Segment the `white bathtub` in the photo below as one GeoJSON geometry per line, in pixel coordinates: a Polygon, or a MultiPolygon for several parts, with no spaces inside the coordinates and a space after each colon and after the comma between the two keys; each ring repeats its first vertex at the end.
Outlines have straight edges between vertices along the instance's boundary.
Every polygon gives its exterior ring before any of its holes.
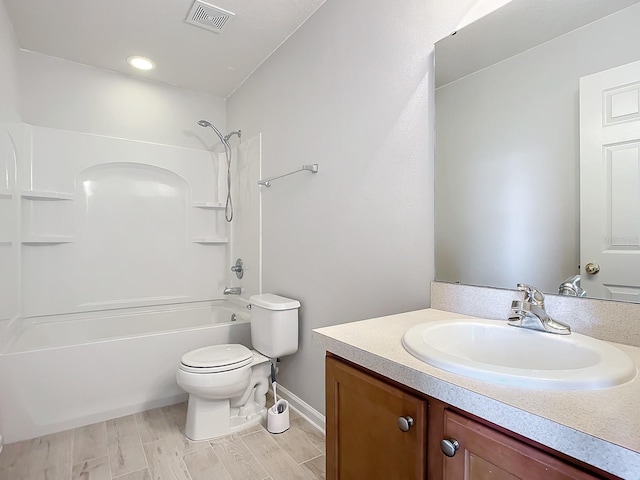
{"type": "Polygon", "coordinates": [[[2,348],[0,355],[0,432],[6,444],[182,401],[188,396],[176,385],[175,374],[180,358],[186,351],[204,346],[225,343],[240,343],[250,347],[249,310],[225,301],[215,301],[180,305],[24,319],[19,329],[2,348]]]}

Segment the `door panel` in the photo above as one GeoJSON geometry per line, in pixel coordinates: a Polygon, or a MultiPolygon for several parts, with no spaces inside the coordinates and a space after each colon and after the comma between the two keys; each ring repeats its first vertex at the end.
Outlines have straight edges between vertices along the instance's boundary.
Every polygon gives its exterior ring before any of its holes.
{"type": "Polygon", "coordinates": [[[482,480],[518,480],[518,477],[517,477],[495,465],[483,458],[472,453],[468,453],[468,458],[467,462],[468,468],[468,472],[465,472],[465,479],[482,480]]]}
{"type": "Polygon", "coordinates": [[[640,62],[633,63],[581,78],[580,83],[580,132],[581,152],[580,156],[581,206],[581,285],[591,297],[640,302],[640,62]],[[600,267],[599,272],[591,274],[586,270],[589,263],[596,264],[600,267]]]}

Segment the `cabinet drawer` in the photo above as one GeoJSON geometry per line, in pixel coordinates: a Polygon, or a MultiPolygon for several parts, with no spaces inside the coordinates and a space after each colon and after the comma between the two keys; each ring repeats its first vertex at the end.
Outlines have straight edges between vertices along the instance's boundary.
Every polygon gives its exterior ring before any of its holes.
{"type": "Polygon", "coordinates": [[[444,437],[451,442],[457,442],[458,448],[452,457],[443,456],[443,480],[516,480],[520,479],[535,480],[593,480],[599,478],[540,450],[471,419],[449,410],[444,411],[444,437]]]}

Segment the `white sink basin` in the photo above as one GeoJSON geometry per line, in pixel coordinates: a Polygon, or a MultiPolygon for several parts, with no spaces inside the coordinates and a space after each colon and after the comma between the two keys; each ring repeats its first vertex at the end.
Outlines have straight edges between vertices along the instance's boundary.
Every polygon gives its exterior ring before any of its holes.
{"type": "Polygon", "coordinates": [[[560,335],[509,326],[505,321],[470,319],[455,320],[428,322],[414,326],[405,332],[402,341],[404,348],[415,357],[427,363],[451,372],[489,382],[508,385],[557,390],[586,390],[615,386],[633,379],[636,374],[636,366],[624,352],[608,343],[579,334],[560,335]]]}

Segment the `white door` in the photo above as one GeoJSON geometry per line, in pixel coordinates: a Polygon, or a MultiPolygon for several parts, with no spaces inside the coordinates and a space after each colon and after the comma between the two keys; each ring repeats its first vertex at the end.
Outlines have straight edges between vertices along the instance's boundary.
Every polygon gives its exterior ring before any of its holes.
{"type": "Polygon", "coordinates": [[[581,285],[591,297],[640,302],[640,62],[636,62],[580,78],[580,192],[581,201],[580,228],[581,256],[581,285]]]}

